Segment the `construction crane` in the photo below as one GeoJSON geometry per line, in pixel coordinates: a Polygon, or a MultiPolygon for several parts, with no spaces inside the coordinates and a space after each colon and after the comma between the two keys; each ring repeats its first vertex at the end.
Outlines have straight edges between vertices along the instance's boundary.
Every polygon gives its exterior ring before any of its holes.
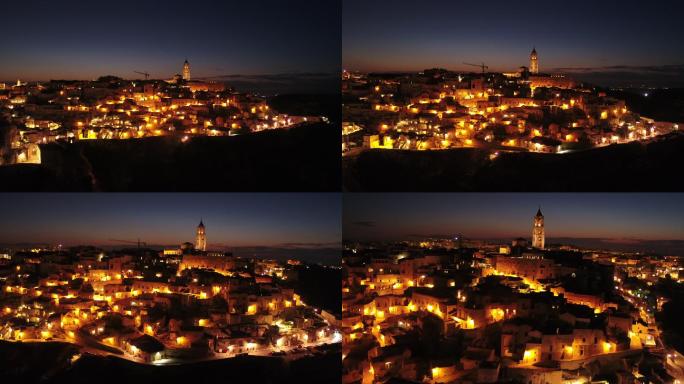
{"type": "Polygon", "coordinates": [[[485,73],[486,68],[487,69],[488,69],[488,65],[487,67],[484,63],[479,64],[475,64],[463,62],[463,64],[476,67],[480,67],[482,72],[483,77],[485,73]]]}
{"type": "Polygon", "coordinates": [[[137,241],[128,240],[114,239],[107,239],[110,241],[129,244],[137,244],[138,249],[139,248],[142,246],[140,245],[147,246],[147,243],[145,242],[141,242],[140,239],[137,239],[137,241]]]}
{"type": "Polygon", "coordinates": [[[484,82],[485,74],[485,70],[489,68],[484,64],[486,63],[476,64],[475,64],[463,62],[463,64],[467,65],[481,68],[482,74],[482,81],[481,85],[483,92],[485,88],[485,80],[484,82]]]}
{"type": "Polygon", "coordinates": [[[150,74],[146,72],[134,71],[134,72],[145,76],[145,80],[149,80],[149,78],[150,74]]]}

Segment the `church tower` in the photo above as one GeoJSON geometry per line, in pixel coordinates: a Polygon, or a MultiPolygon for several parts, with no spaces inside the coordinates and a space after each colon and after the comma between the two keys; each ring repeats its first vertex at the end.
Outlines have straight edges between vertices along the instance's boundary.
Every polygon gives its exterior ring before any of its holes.
{"type": "Polygon", "coordinates": [[[201,221],[197,228],[196,241],[195,246],[195,250],[206,251],[206,242],[205,227],[202,221],[201,221]]]}
{"type": "Polygon", "coordinates": [[[537,213],[534,218],[533,230],[532,237],[532,247],[536,248],[543,249],[545,244],[544,219],[544,217],[541,212],[540,207],[537,213]]]}
{"type": "Polygon", "coordinates": [[[183,66],[183,70],[182,74],[183,80],[188,81],[192,80],[191,79],[190,70],[190,65],[186,58],[183,66]]]}
{"type": "Polygon", "coordinates": [[[539,72],[538,63],[538,58],[536,50],[534,47],[530,55],[530,61],[529,72],[533,74],[537,74],[539,72]]]}

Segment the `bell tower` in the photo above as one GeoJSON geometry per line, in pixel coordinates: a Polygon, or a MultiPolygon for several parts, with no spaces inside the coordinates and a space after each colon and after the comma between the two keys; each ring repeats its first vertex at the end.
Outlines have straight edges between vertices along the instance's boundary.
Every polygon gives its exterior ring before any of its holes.
{"type": "Polygon", "coordinates": [[[544,249],[545,242],[544,221],[544,217],[541,212],[540,207],[537,213],[534,218],[532,238],[532,247],[542,249],[544,249]]]}
{"type": "Polygon", "coordinates": [[[206,251],[206,242],[205,227],[202,221],[201,221],[197,228],[196,237],[195,249],[198,250],[202,251],[206,251]]]}
{"type": "Polygon", "coordinates": [[[192,80],[191,79],[190,70],[190,65],[186,58],[183,66],[183,70],[182,74],[183,80],[188,81],[192,80]]]}
{"type": "Polygon", "coordinates": [[[538,64],[538,56],[535,48],[534,47],[530,55],[530,61],[529,72],[533,74],[538,74],[539,69],[538,64]]]}

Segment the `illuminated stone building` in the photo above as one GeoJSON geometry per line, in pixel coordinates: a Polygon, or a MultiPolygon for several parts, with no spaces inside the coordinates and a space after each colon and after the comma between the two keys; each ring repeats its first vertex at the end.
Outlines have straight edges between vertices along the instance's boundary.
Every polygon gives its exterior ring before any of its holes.
{"type": "Polygon", "coordinates": [[[225,84],[217,82],[193,81],[190,82],[188,82],[187,87],[193,92],[198,92],[202,91],[207,92],[223,92],[226,88],[225,84]]]}
{"type": "Polygon", "coordinates": [[[196,241],[195,245],[195,249],[201,251],[206,251],[206,242],[205,227],[202,221],[201,221],[197,228],[196,241]]]}
{"type": "Polygon", "coordinates": [[[26,163],[41,164],[41,154],[40,149],[38,145],[33,143],[30,143],[23,149],[19,151],[16,156],[16,163],[26,163]]]}
{"type": "Polygon", "coordinates": [[[183,80],[188,81],[192,80],[191,79],[190,69],[190,65],[186,58],[183,67],[183,72],[182,74],[183,80]]]}
{"type": "Polygon", "coordinates": [[[536,50],[534,47],[530,55],[530,63],[529,72],[533,74],[537,74],[539,72],[538,65],[538,58],[536,50]]]}
{"type": "Polygon", "coordinates": [[[234,257],[229,252],[221,256],[218,256],[214,254],[184,254],[178,269],[178,275],[185,269],[207,269],[212,270],[218,273],[226,275],[236,268],[236,262],[234,257]]]}
{"type": "Polygon", "coordinates": [[[553,260],[549,259],[544,259],[530,255],[524,255],[524,257],[511,257],[503,255],[498,255],[495,259],[495,267],[498,272],[505,275],[514,275],[534,281],[538,281],[546,279],[550,279],[556,277],[556,269],[553,260]]]}
{"type": "Polygon", "coordinates": [[[182,259],[179,266],[178,273],[186,269],[210,269],[222,274],[229,274],[231,270],[235,269],[236,265],[235,259],[230,252],[211,251],[207,253],[206,248],[206,242],[205,227],[202,220],[197,228],[195,247],[193,248],[191,243],[186,243],[181,246],[182,259]]]}
{"type": "Polygon", "coordinates": [[[539,75],[530,75],[529,78],[530,86],[532,89],[541,87],[550,88],[572,89],[576,87],[576,83],[574,79],[561,74],[547,75],[549,74],[543,74],[539,75]]]}
{"type": "MultiPolygon", "coordinates": [[[[540,362],[554,361],[558,363],[575,360],[585,360],[597,355],[617,352],[617,346],[614,342],[610,342],[602,329],[582,328],[577,328],[564,332],[545,333],[538,330],[526,330],[527,336],[534,336],[535,341],[529,340],[524,345],[524,352],[520,357],[519,365],[530,365],[540,362]]],[[[502,356],[510,357],[516,355],[512,352],[522,348],[513,347],[516,343],[515,333],[519,331],[516,325],[509,323],[504,325],[505,330],[502,334],[501,341],[502,356]]],[[[532,329],[524,325],[519,328],[532,329]]]]}
{"type": "Polygon", "coordinates": [[[237,263],[231,252],[215,251],[206,251],[206,240],[205,227],[202,220],[197,228],[195,244],[187,242],[182,244],[178,249],[166,249],[161,253],[165,257],[175,259],[179,263],[178,274],[187,269],[208,269],[226,275],[230,274],[230,271],[236,268],[237,263]]]}
{"type": "Polygon", "coordinates": [[[532,237],[532,247],[536,248],[543,249],[545,244],[544,221],[544,217],[541,212],[540,207],[537,213],[534,218],[533,232],[532,237]]]}

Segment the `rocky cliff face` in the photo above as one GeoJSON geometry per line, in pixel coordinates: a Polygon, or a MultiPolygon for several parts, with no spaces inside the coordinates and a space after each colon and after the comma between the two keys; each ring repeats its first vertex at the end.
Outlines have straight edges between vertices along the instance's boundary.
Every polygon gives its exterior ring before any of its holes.
{"type": "Polygon", "coordinates": [[[367,150],[356,156],[343,158],[344,189],[356,192],[367,191],[490,191],[494,192],[513,191],[618,191],[622,192],[650,190],[661,191],[681,190],[684,186],[683,178],[675,176],[680,172],[679,165],[684,162],[684,133],[677,132],[646,142],[635,142],[559,155],[551,155],[539,153],[502,153],[497,159],[489,160],[489,151],[472,148],[438,151],[367,150]]]}
{"type": "Polygon", "coordinates": [[[17,127],[9,123],[9,121],[1,117],[0,118],[0,165],[8,164],[12,164],[14,161],[14,152],[11,147],[12,142],[18,133],[17,127]]]}
{"type": "Polygon", "coordinates": [[[42,163],[38,165],[20,164],[9,167],[0,167],[0,183],[0,190],[35,190],[37,184],[39,190],[72,191],[251,191],[339,191],[341,183],[340,156],[340,128],[338,124],[315,123],[286,130],[274,130],[233,137],[198,137],[186,142],[170,137],[159,137],[134,140],[90,140],[73,143],[52,143],[40,146],[42,163]]]}

